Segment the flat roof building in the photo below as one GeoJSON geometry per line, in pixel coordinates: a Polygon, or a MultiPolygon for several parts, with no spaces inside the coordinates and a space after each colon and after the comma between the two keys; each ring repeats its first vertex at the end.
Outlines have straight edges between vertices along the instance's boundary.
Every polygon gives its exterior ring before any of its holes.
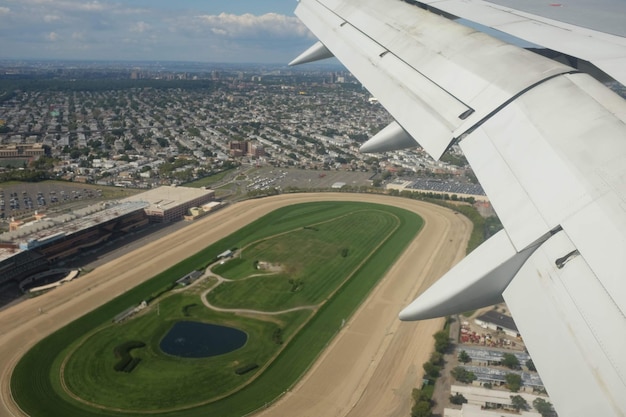
{"type": "Polygon", "coordinates": [[[483,407],[473,404],[463,404],[461,410],[455,409],[445,408],[443,417],[541,417],[541,413],[530,411],[522,411],[518,412],[514,411],[508,412],[506,410],[498,409],[484,409],[483,407]]]}
{"type": "Polygon", "coordinates": [[[515,323],[512,317],[505,315],[500,313],[495,310],[490,310],[475,319],[475,323],[481,327],[504,332],[508,335],[514,337],[519,336],[519,332],[515,323]]]}
{"type": "MultiPolygon", "coordinates": [[[[498,411],[497,417],[503,416],[502,411],[512,412],[516,411],[511,400],[511,396],[520,395],[527,403],[531,407],[535,399],[540,398],[549,401],[549,397],[522,392],[515,393],[508,391],[478,387],[470,385],[452,385],[450,389],[452,394],[461,394],[467,401],[467,405],[477,407],[486,410],[498,411]]],[[[444,411],[444,416],[455,417],[475,417],[490,416],[494,414],[482,414],[478,413],[477,409],[471,409],[464,413],[459,414],[457,413],[444,411]]],[[[526,414],[514,414],[518,416],[540,416],[540,414],[529,410],[526,414]]]]}
{"type": "Polygon", "coordinates": [[[144,210],[152,222],[169,222],[182,220],[185,214],[193,207],[199,207],[213,200],[215,195],[215,191],[200,188],[196,188],[172,186],[162,186],[125,199],[122,201],[143,201],[148,203],[148,207],[144,210]]]}

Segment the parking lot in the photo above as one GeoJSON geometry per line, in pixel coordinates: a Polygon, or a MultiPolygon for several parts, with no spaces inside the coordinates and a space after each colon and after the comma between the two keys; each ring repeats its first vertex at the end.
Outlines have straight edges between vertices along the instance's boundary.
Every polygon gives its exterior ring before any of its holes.
{"type": "Polygon", "coordinates": [[[326,189],[331,188],[333,184],[340,183],[355,187],[371,185],[370,177],[372,176],[372,172],[346,171],[302,170],[293,168],[282,168],[264,167],[250,172],[248,176],[249,183],[248,189],[256,189],[253,187],[266,188],[275,187],[284,190],[289,187],[294,187],[304,189],[326,189]]]}
{"type": "Polygon", "coordinates": [[[84,205],[102,197],[102,191],[91,188],[87,188],[79,184],[67,184],[52,182],[46,182],[44,183],[24,183],[12,185],[4,185],[0,186],[0,219],[20,218],[33,215],[37,210],[39,212],[57,208],[68,204],[75,205],[81,201],[84,205]]]}

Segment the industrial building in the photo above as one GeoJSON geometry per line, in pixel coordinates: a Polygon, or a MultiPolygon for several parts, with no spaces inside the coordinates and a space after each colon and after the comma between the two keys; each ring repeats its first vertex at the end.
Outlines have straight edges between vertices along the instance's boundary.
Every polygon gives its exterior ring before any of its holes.
{"type": "Polygon", "coordinates": [[[481,315],[475,319],[475,323],[479,326],[497,331],[502,331],[506,334],[513,337],[519,337],[520,334],[512,317],[502,314],[495,310],[491,310],[481,315]]]}
{"type": "Polygon", "coordinates": [[[544,386],[542,381],[538,374],[534,372],[519,371],[515,370],[494,368],[481,366],[477,366],[459,365],[467,371],[471,372],[476,376],[476,380],[472,383],[477,386],[482,386],[485,384],[490,384],[493,386],[504,386],[506,383],[506,374],[516,374],[520,376],[522,381],[521,391],[527,392],[540,391],[544,391],[544,386]]]}
{"type": "Polygon", "coordinates": [[[182,187],[172,186],[162,186],[140,194],[125,199],[122,201],[141,201],[149,204],[145,211],[151,221],[155,222],[164,223],[175,221],[182,220],[191,208],[196,207],[200,207],[214,200],[215,196],[215,191],[199,188],[182,187]]]}
{"type": "Polygon", "coordinates": [[[540,413],[532,411],[511,411],[500,409],[486,409],[480,406],[473,404],[463,404],[461,410],[448,408],[444,409],[444,413],[443,417],[542,417],[540,413]]]}
{"type": "Polygon", "coordinates": [[[14,144],[0,145],[0,159],[5,158],[10,159],[19,158],[26,158],[30,159],[37,158],[46,154],[46,149],[42,143],[35,143],[33,144],[14,144]]]}
{"type": "Polygon", "coordinates": [[[520,364],[524,364],[531,359],[529,354],[525,352],[509,350],[502,350],[464,346],[459,350],[463,350],[470,356],[472,365],[479,366],[498,366],[504,358],[505,353],[511,354],[516,357],[520,364]]]}
{"type": "Polygon", "coordinates": [[[444,416],[451,417],[499,417],[511,415],[533,417],[540,417],[540,414],[533,411],[526,411],[518,412],[514,407],[511,398],[514,395],[518,395],[525,399],[530,407],[535,399],[540,398],[549,401],[548,397],[523,392],[515,393],[503,390],[490,389],[468,385],[451,385],[451,394],[461,394],[467,401],[468,408],[463,407],[463,411],[446,409],[444,411],[444,416]],[[516,414],[502,414],[508,412],[516,414]]]}

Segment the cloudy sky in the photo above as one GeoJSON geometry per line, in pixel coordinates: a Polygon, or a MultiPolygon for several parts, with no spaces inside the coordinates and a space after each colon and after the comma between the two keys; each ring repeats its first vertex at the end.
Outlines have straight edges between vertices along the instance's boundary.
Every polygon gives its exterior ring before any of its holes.
{"type": "Polygon", "coordinates": [[[0,0],[0,59],[14,59],[155,60],[221,62],[287,63],[313,43],[314,39],[293,13],[297,4],[295,0],[0,0]]]}

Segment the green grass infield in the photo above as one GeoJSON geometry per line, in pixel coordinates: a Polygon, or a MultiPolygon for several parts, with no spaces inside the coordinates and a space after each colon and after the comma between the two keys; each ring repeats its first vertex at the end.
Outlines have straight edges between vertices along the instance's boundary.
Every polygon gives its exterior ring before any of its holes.
{"type": "Polygon", "coordinates": [[[316,202],[284,207],[263,217],[75,321],[36,344],[18,363],[10,381],[13,397],[22,409],[32,417],[99,416],[243,416],[269,403],[291,387],[304,373],[422,227],[422,219],[414,213],[388,206],[363,203],[316,202]],[[192,321],[232,327],[245,332],[248,338],[242,347],[221,355],[203,358],[183,358],[166,354],[160,350],[161,340],[178,321],[192,321]],[[188,287],[171,287],[174,281],[194,270],[204,271],[211,263],[213,272],[221,277],[209,276],[188,287]],[[130,306],[138,305],[143,300],[149,300],[148,306],[133,316],[118,323],[112,320],[130,306]],[[236,248],[237,257],[222,263],[216,260],[217,254],[236,248]],[[228,309],[247,309],[281,314],[237,313],[228,309]],[[206,295],[206,301],[223,312],[208,308],[203,303],[202,295],[206,295]]]}

